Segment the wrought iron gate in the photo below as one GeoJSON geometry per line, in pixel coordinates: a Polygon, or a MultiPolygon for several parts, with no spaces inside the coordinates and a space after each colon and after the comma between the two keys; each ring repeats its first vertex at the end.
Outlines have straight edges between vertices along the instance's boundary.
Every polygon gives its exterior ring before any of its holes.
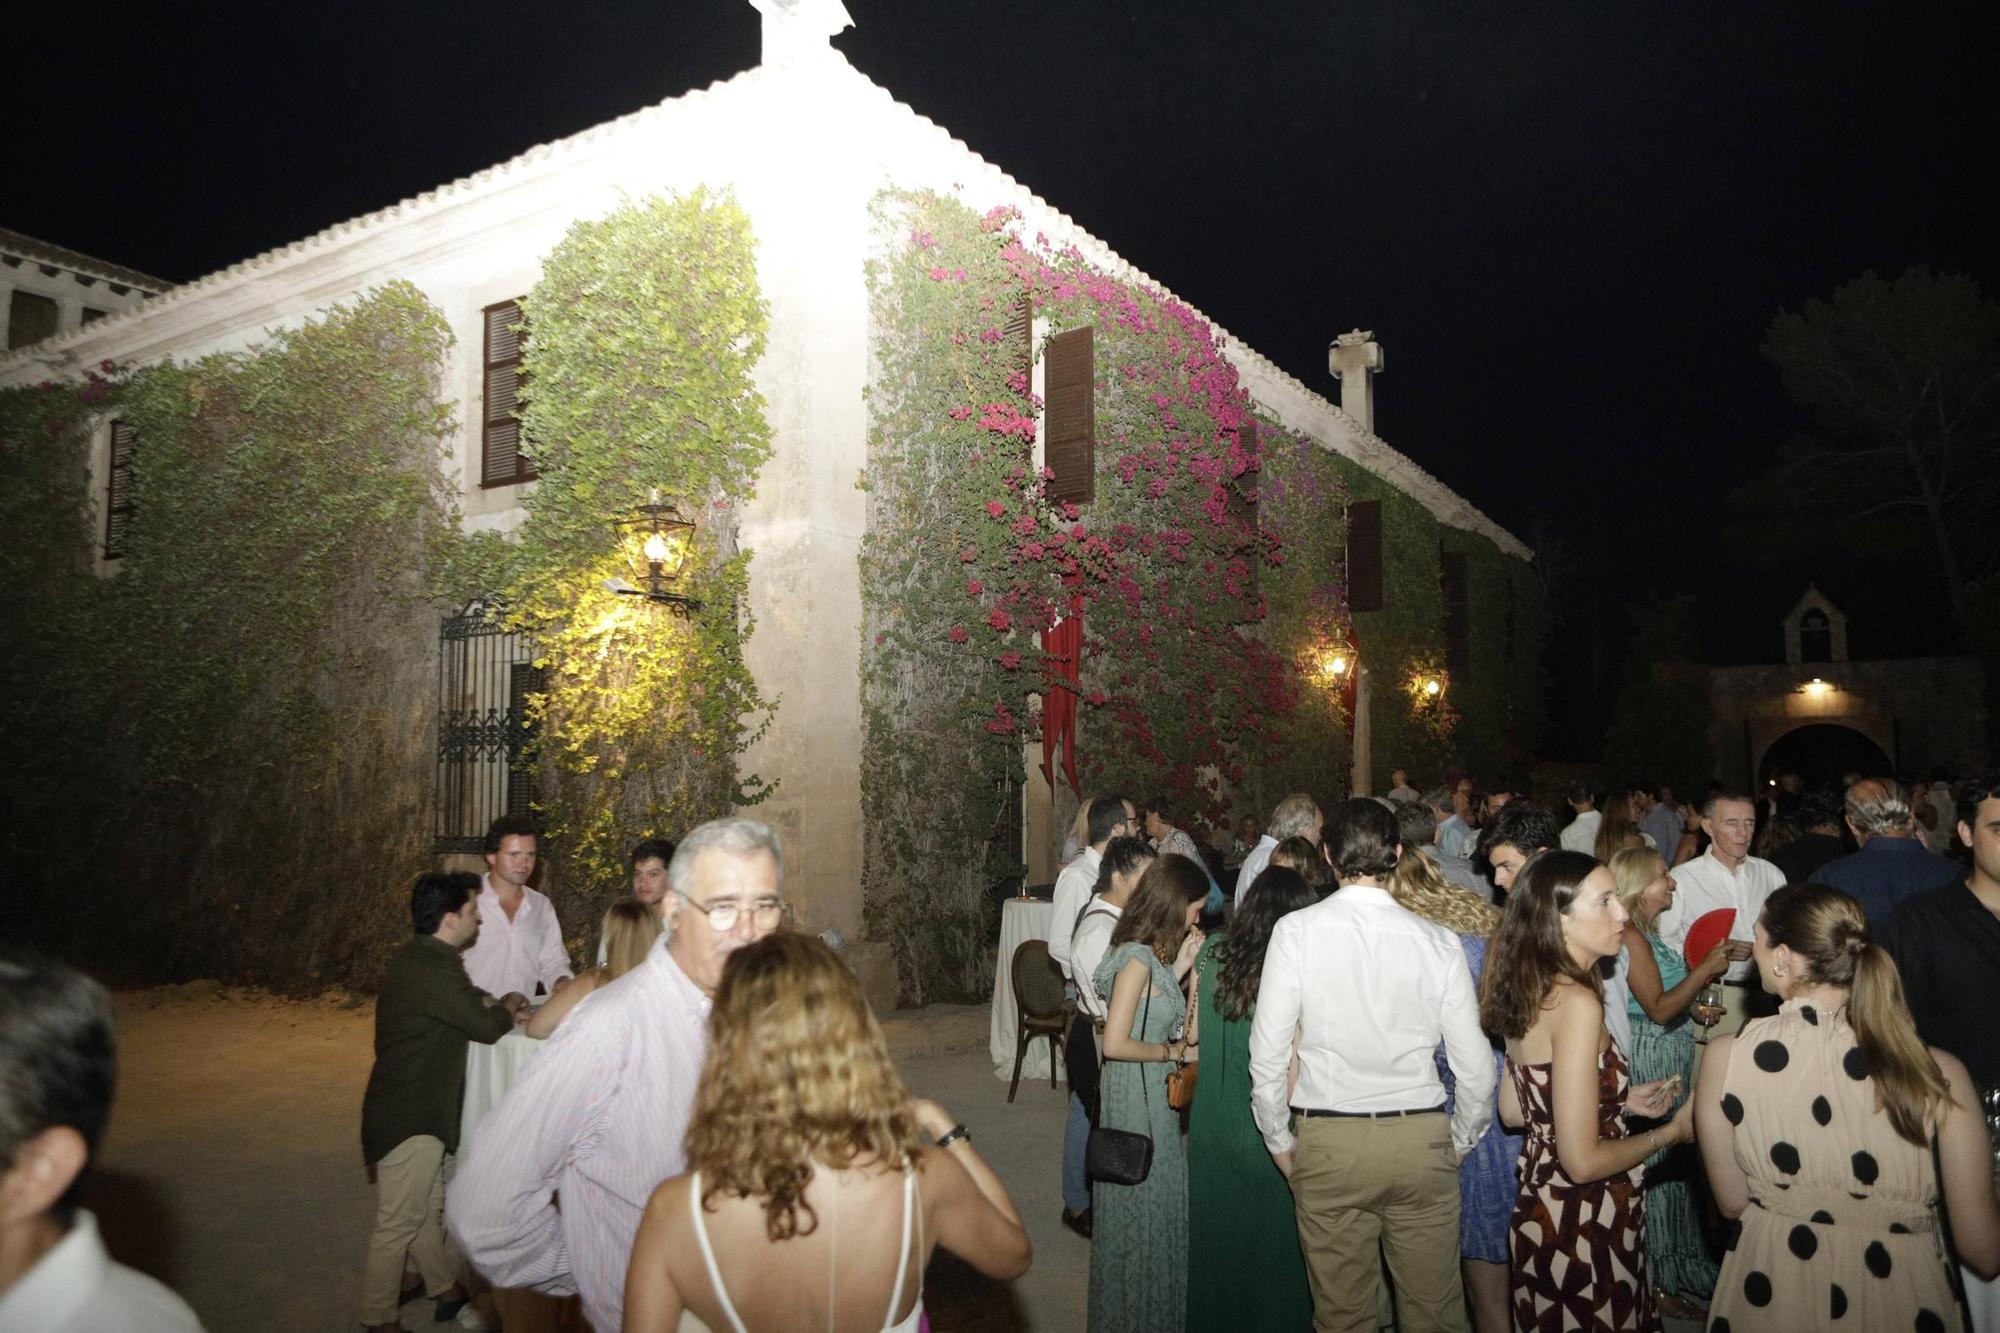
{"type": "Polygon", "coordinates": [[[526,717],[527,696],[542,690],[544,672],[535,666],[527,640],[499,624],[496,608],[477,600],[440,622],[435,850],[441,852],[480,852],[488,823],[501,814],[529,814],[537,797],[535,765],[524,754],[533,734],[526,717]]]}

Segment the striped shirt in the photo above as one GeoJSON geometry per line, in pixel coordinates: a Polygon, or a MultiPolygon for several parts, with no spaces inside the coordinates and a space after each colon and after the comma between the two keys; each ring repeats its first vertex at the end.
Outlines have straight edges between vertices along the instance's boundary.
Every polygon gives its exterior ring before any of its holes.
{"type": "Polygon", "coordinates": [[[586,997],[550,1039],[547,1048],[486,1118],[447,1192],[447,1227],[473,1265],[497,1287],[529,1287],[560,1295],[581,1293],[586,1317],[596,1329],[619,1329],[629,1256],[644,1207],[657,1184],[686,1170],[684,1139],[706,1053],[709,1000],[670,956],[663,936],[640,967],[586,997]]]}

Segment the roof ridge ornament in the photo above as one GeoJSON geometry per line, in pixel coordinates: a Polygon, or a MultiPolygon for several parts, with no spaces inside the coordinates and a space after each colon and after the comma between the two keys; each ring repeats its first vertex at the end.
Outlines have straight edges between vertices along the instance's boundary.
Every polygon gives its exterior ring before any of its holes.
{"type": "Polygon", "coordinates": [[[749,0],[762,17],[762,65],[777,66],[803,59],[822,58],[838,54],[831,45],[831,38],[855,24],[842,0],[749,0]]]}

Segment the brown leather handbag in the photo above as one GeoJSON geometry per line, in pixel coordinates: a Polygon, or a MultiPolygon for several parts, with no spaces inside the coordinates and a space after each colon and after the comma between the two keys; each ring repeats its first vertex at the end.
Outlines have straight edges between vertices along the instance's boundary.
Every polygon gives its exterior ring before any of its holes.
{"type": "MultiPolygon", "coordinates": [[[[1182,1111],[1191,1106],[1199,1074],[1199,1060],[1180,1064],[1168,1074],[1166,1081],[1166,1093],[1169,1106],[1176,1111],[1182,1111]]],[[[1191,1018],[1195,1013],[1198,1000],[1199,973],[1191,974],[1188,1012],[1191,1018]]]]}

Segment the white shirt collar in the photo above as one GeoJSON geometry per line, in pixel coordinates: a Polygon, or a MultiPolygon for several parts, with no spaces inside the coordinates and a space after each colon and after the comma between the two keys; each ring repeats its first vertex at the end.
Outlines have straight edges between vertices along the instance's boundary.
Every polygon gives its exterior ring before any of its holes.
{"type": "Polygon", "coordinates": [[[0,1294],[0,1329],[50,1329],[66,1327],[105,1282],[110,1262],[92,1213],[78,1209],[69,1233],[8,1290],[0,1294]]]}

